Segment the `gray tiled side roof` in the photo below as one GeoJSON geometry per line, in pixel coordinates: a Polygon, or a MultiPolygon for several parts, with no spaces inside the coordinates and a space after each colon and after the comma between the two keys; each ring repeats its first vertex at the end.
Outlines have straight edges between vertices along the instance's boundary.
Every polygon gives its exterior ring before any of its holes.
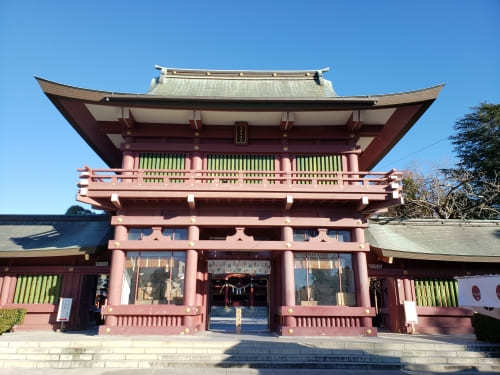
{"type": "Polygon", "coordinates": [[[111,237],[110,217],[106,215],[72,216],[60,215],[0,215],[0,257],[9,256],[36,256],[37,252],[49,253],[53,255],[69,255],[86,252],[92,253],[105,248],[107,242],[111,237]]]}
{"type": "Polygon", "coordinates": [[[219,97],[242,98],[328,98],[337,96],[330,81],[323,78],[321,70],[315,71],[297,71],[293,72],[279,71],[274,72],[256,71],[214,71],[192,70],[178,70],[158,67],[161,71],[160,76],[152,81],[151,88],[147,94],[159,96],[180,97],[219,97]]]}
{"type": "Polygon", "coordinates": [[[366,233],[366,239],[372,247],[379,249],[386,255],[404,258],[437,259],[437,257],[447,258],[468,259],[472,261],[476,258],[484,261],[489,258],[500,260],[500,220],[486,221],[477,220],[473,221],[421,219],[411,220],[396,220],[385,218],[374,219],[370,220],[368,229],[366,233]]]}

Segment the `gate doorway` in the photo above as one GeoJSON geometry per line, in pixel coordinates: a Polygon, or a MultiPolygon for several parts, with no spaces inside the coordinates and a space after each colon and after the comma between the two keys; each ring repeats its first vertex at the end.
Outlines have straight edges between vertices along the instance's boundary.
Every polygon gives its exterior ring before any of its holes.
{"type": "Polygon", "coordinates": [[[241,333],[260,333],[269,332],[269,283],[270,261],[249,261],[239,260],[227,261],[211,260],[209,266],[208,325],[209,330],[217,332],[236,333],[236,310],[241,309],[241,333]]]}

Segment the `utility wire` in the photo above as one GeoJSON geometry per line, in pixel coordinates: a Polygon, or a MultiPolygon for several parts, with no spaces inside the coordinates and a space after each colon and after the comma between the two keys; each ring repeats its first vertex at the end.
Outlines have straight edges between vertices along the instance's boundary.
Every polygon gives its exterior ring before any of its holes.
{"type": "MultiPolygon", "coordinates": [[[[392,161],[391,164],[393,164],[398,163],[416,154],[426,150],[448,139],[448,137],[443,137],[445,138],[442,138],[429,145],[423,147],[399,159],[400,160],[392,161]]],[[[390,163],[388,162],[386,162],[382,164],[380,165],[382,166],[390,163]]]]}

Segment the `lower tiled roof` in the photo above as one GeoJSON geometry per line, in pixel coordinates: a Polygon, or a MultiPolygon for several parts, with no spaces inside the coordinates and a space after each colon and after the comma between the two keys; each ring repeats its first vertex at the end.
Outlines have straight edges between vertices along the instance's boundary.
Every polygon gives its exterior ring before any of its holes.
{"type": "Polygon", "coordinates": [[[487,261],[500,262],[500,220],[474,220],[470,221],[456,220],[424,219],[416,219],[402,220],[389,218],[370,219],[368,230],[366,232],[366,238],[373,250],[384,256],[389,257],[417,259],[489,262],[487,261]]]}
{"type": "Polygon", "coordinates": [[[0,257],[19,257],[71,255],[87,253],[94,253],[106,247],[106,243],[111,237],[110,217],[105,215],[71,216],[63,215],[0,215],[0,257]]]}

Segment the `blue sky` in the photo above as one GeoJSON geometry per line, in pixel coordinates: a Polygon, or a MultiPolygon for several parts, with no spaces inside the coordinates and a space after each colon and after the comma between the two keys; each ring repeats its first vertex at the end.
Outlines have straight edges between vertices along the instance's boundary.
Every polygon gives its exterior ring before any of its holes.
{"type": "Polygon", "coordinates": [[[332,81],[339,96],[388,93],[422,88],[445,82],[446,86],[437,100],[414,127],[374,170],[404,169],[416,165],[426,169],[436,166],[452,166],[454,162],[452,148],[447,138],[453,131],[453,123],[481,101],[500,103],[500,1],[425,1],[412,2],[394,1],[320,1],[314,2],[290,1],[196,1],[182,2],[160,1],[91,1],[79,2],[2,0],[0,4],[0,213],[62,213],[75,202],[77,174],[76,169],[86,164],[93,167],[104,167],[103,163],[84,142],[43,94],[34,80],[35,75],[66,84],[96,89],[127,92],[145,92],[152,77],[156,75],[154,64],[175,67],[230,69],[312,69],[330,66],[332,70],[325,77],[332,81]]]}

